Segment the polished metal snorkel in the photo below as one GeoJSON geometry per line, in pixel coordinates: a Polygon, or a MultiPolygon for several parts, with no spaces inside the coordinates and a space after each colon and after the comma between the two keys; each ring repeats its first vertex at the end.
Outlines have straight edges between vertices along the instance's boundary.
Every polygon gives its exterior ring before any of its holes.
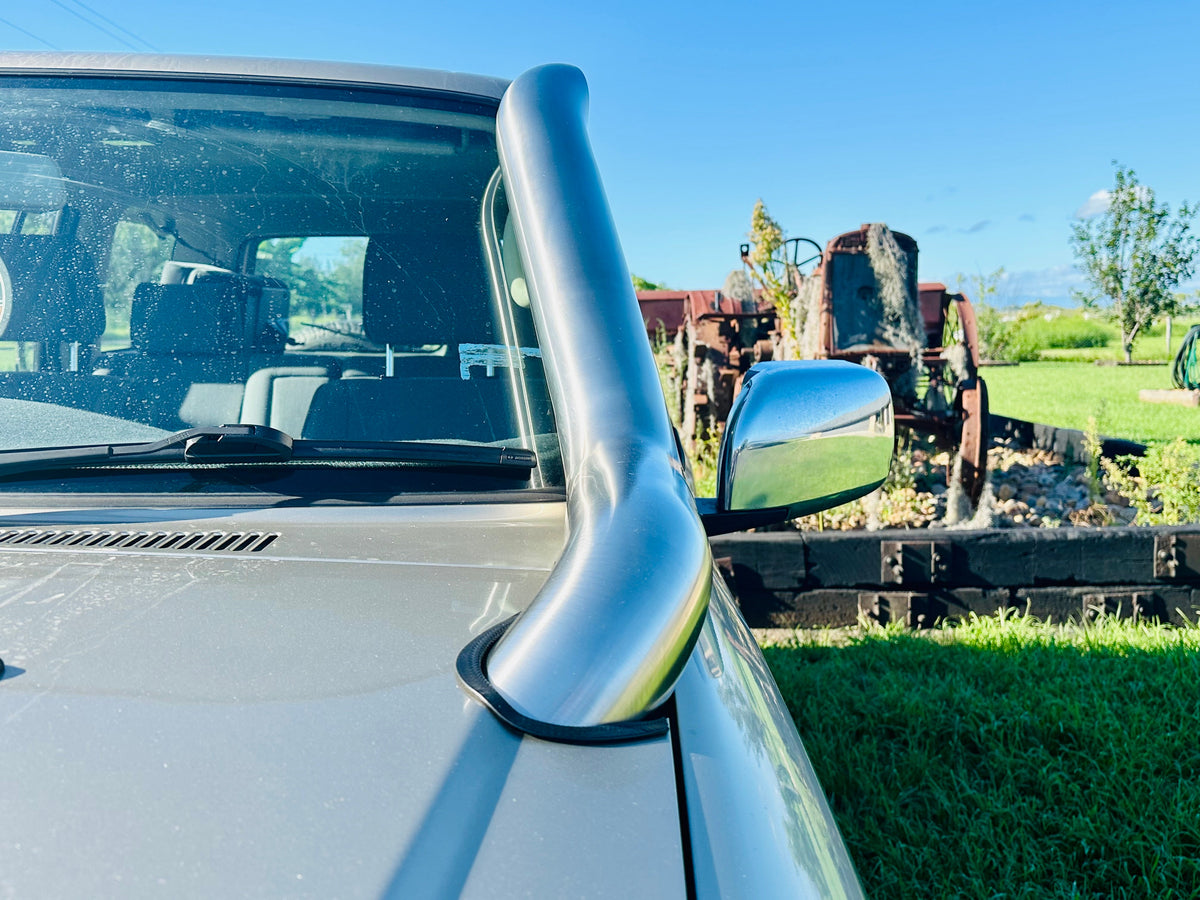
{"type": "Polygon", "coordinates": [[[497,131],[502,173],[520,247],[560,435],[567,488],[569,534],[564,553],[539,594],[490,653],[485,666],[490,681],[515,708],[534,719],[566,726],[585,726],[636,718],[667,698],[694,644],[708,604],[712,556],[677,455],[675,440],[631,282],[586,133],[587,85],[578,68],[549,64],[529,71],[510,84],[498,110],[497,131]]]}

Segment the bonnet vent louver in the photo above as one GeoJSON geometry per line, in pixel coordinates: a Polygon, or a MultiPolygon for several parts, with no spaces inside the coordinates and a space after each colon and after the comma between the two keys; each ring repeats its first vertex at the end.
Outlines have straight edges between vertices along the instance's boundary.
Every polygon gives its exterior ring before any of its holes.
{"type": "Polygon", "coordinates": [[[99,548],[117,550],[142,550],[225,552],[261,552],[278,537],[278,533],[205,531],[195,532],[143,532],[83,530],[75,531],[40,530],[0,530],[0,546],[25,546],[99,548]]]}

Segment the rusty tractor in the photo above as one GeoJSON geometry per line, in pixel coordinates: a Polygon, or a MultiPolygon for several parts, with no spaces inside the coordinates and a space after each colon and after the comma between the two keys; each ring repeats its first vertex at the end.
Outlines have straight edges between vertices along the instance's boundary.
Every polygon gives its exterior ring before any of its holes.
{"type": "MultiPolygon", "coordinates": [[[[980,360],[975,314],[966,295],[949,291],[944,284],[917,282],[917,243],[909,236],[874,224],[832,238],[823,250],[809,239],[792,239],[785,246],[790,258],[783,265],[792,288],[786,317],[793,323],[793,334],[781,334],[781,315],[761,291],[734,297],[720,290],[639,292],[638,297],[649,336],[657,342],[674,386],[675,411],[685,441],[720,430],[747,370],[756,362],[774,358],[845,359],[881,372],[892,387],[897,423],[931,437],[942,449],[958,449],[961,460],[959,479],[966,494],[977,501],[986,478],[986,453],[989,440],[987,388],[978,371],[980,360]],[[806,260],[798,259],[806,243],[820,251],[806,260]],[[817,264],[807,275],[800,270],[811,261],[817,264]]],[[[743,261],[748,262],[749,245],[742,245],[743,261]]]]}

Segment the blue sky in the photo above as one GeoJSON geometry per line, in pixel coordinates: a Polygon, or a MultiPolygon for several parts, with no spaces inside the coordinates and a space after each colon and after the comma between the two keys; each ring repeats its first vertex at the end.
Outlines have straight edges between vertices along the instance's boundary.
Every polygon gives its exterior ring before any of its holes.
{"type": "Polygon", "coordinates": [[[590,81],[592,139],[632,271],[675,287],[718,287],[735,264],[754,202],[760,196],[788,234],[824,241],[865,221],[883,221],[919,240],[922,280],[1007,268],[1003,299],[1066,301],[1075,276],[1067,238],[1073,215],[1112,181],[1112,159],[1128,165],[1174,209],[1182,199],[1200,200],[1200,4],[1189,2],[822,3],[768,2],[749,4],[622,2],[580,5],[557,2],[344,2],[211,0],[190,5],[134,0],[27,0],[0,8],[0,48],[120,50],[150,46],[166,52],[334,59],[462,70],[511,77],[540,62],[563,61],[580,65],[590,81]]]}

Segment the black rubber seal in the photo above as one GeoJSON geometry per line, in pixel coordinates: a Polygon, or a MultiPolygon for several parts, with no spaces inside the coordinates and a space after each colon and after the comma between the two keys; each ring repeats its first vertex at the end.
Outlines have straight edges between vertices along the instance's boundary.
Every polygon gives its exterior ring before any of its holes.
{"type": "Polygon", "coordinates": [[[463,648],[458,655],[456,665],[459,680],[468,693],[485,706],[502,722],[515,731],[546,741],[580,745],[605,744],[634,741],[664,736],[669,732],[668,720],[663,717],[587,726],[563,726],[544,722],[528,717],[513,708],[488,680],[484,664],[488,653],[517,617],[513,616],[481,633],[463,648]]]}

